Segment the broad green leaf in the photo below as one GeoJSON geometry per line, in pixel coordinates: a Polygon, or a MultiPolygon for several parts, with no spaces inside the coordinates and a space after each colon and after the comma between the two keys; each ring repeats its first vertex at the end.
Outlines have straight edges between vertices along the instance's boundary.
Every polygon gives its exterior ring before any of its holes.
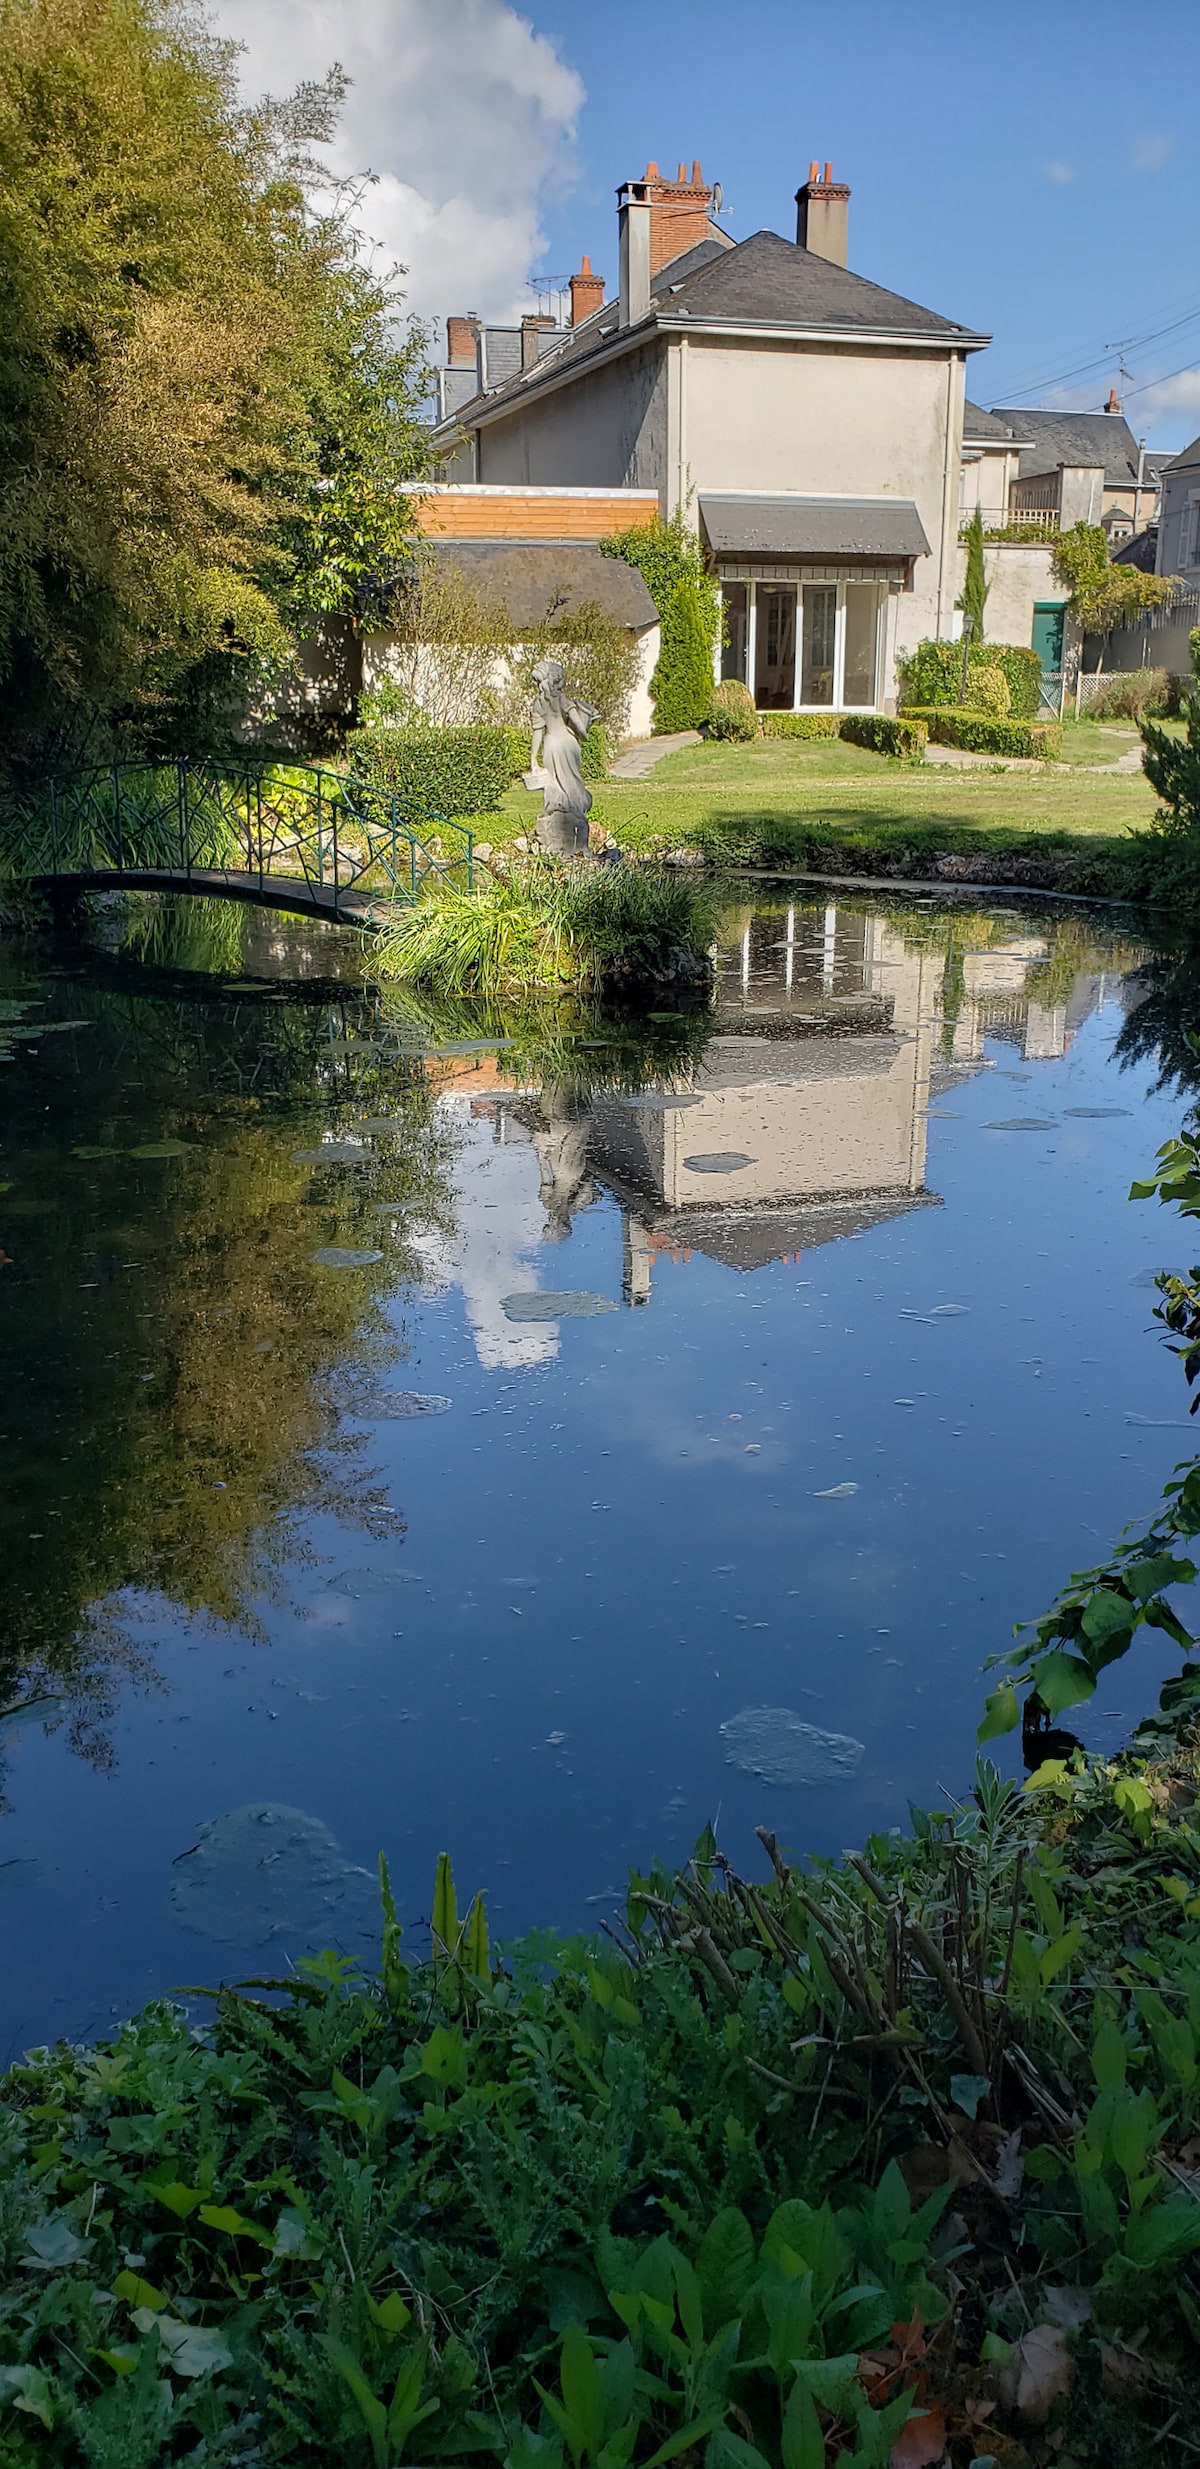
{"type": "Polygon", "coordinates": [[[459,1927],[456,1896],[451,1864],[449,1854],[441,1853],[437,1861],[431,1926],[435,1938],[447,1953],[452,1954],[457,1950],[459,1927]]]}
{"type": "Polygon", "coordinates": [[[1133,1607],[1124,1595],[1109,1587],[1101,1587],[1091,1597],[1083,1609],[1081,1626],[1085,1635],[1093,1644],[1101,1646],[1118,1634],[1128,1632],[1133,1625],[1134,1615],[1133,1607]]]}
{"type": "Polygon", "coordinates": [[[210,2372],[218,2372],[232,2363],[232,2355],[220,2331],[187,2323],[166,2313],[156,2313],[147,2307],[134,2310],[132,2319],[139,2330],[146,2334],[157,2330],[173,2372],[186,2379],[195,2379],[210,2372]]]}
{"type": "Polygon", "coordinates": [[[1123,2087],[1126,2079],[1126,2050],[1123,2036],[1114,2022],[1108,2020],[1101,2024],[1093,2039],[1092,2052],[1092,2066],[1098,2088],[1102,2091],[1113,2091],[1123,2087]]]}
{"type": "Polygon", "coordinates": [[[771,2469],[771,2465],[760,2451],[737,2435],[726,2425],[715,2430],[710,2438],[705,2455],[706,2469],[771,2469]]]}
{"type": "Polygon", "coordinates": [[[1052,1942],[1043,1952],[1040,1958],[1041,1979],[1044,1986],[1049,1986],[1061,1971],[1072,1961],[1079,1950],[1082,1940],[1082,1925],[1076,1921],[1063,1935],[1052,1942]]]}
{"type": "Polygon", "coordinates": [[[113,2294],[131,2306],[158,2312],[166,2309],[169,2303],[168,2299],[151,2284],[129,2269],[123,2269],[113,2280],[113,2294]]]}
{"type": "Polygon", "coordinates": [[[22,2259],[27,2268],[46,2270],[66,2269],[87,2252],[89,2241],[79,2236],[64,2212],[51,2214],[26,2231],[25,2241],[28,2251],[22,2259]]]}
{"type": "Polygon", "coordinates": [[[1015,1729],[1020,1719],[1020,1708],[1015,1689],[1010,1682],[1006,1682],[985,1698],[985,1715],[977,1730],[977,1738],[981,1743],[1015,1729]]]}
{"type": "Polygon", "coordinates": [[[717,2213],[705,2233],[696,2256],[696,2272],[700,2285],[706,2329],[711,2333],[740,2314],[755,2268],[754,2236],[742,2211],[730,2205],[717,2213]]]}
{"type": "Polygon", "coordinates": [[[357,2357],[340,2339],[328,2334],[322,2336],[322,2346],[356,2402],[370,2438],[376,2469],[387,2469],[387,2411],[376,2395],[357,2357]]]}
{"type": "Polygon", "coordinates": [[[784,2469],[825,2469],[826,2449],[813,2397],[798,2376],[791,2389],[783,2416],[781,2446],[784,2469]]]}
{"type": "Polygon", "coordinates": [[[566,2421],[563,2429],[568,2445],[576,2459],[585,2451],[594,2462],[602,2446],[605,2432],[602,2381],[592,2344],[580,2326],[571,2324],[564,2333],[561,2348],[560,2378],[566,2421]]]}
{"type": "Polygon", "coordinates": [[[247,2237],[262,2245],[270,2245],[272,2241],[269,2235],[257,2224],[230,2207],[215,2206],[206,2203],[199,2205],[199,2220],[207,2226],[229,2235],[247,2237]]]}
{"type": "Polygon", "coordinates": [[[467,2081],[467,2061],[465,2045],[460,2034],[442,2025],[438,2025],[420,2052],[421,2070],[434,2084],[462,2087],[467,2081]]]}
{"type": "Polygon", "coordinates": [[[1053,1716],[1089,1698],[1096,1691],[1092,1673],[1080,1659],[1056,1649],[1033,1666],[1032,1677],[1033,1685],[1049,1713],[1053,1716]]]}
{"type": "Polygon", "coordinates": [[[55,2393],[53,2385],[43,2370],[32,2364],[0,2366],[0,2400],[9,2399],[17,2410],[38,2419],[48,2431],[53,2428],[55,2393]]]}
{"type": "Polygon", "coordinates": [[[376,2323],[389,2335],[400,2334],[412,2320],[411,2310],[397,2291],[393,2290],[381,2301],[369,2300],[371,2314],[376,2323]]]}
{"type": "Polygon", "coordinates": [[[144,2183],[147,2192],[152,2194],[179,2218],[187,2218],[205,2199],[203,2190],[190,2187],[178,2181],[161,2182],[147,2179],[144,2183]]]}
{"type": "Polygon", "coordinates": [[[491,1975],[488,1931],[483,1894],[477,1891],[468,1919],[463,1956],[464,1967],[471,1977],[486,1983],[491,1975]]]}
{"type": "Polygon", "coordinates": [[[950,2079],[951,2096],[957,2106],[972,2120],[976,2118],[980,2102],[987,2097],[991,2089],[990,2079],[985,2075],[963,2073],[952,2075],[950,2079]]]}

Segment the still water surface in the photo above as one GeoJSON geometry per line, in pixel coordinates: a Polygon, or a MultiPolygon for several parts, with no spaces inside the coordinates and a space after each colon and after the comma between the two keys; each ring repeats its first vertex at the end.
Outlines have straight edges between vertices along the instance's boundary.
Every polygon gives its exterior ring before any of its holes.
{"type": "MultiPolygon", "coordinates": [[[[85,941],[0,945],[0,1446],[0,1864],[0,2058],[43,2036],[92,2032],[157,1991],[283,1963],[313,1942],[370,1945],[376,1853],[386,1848],[404,1918],[419,1922],[442,1848],[466,1893],[487,1886],[493,1932],[597,1924],[634,1864],[684,1855],[708,1817],[740,1858],[765,1820],[789,1843],[834,1851],[969,1778],[983,1659],[1151,1502],[1187,1441],[1179,1373],[1150,1333],[1151,1275],[1173,1252],[1171,1222],[1125,1195],[1183,1111],[1176,1077],[1194,972],[1126,927],[1083,915],[792,897],[784,885],[725,912],[715,1008],[631,1025],[588,1016],[552,1039],[371,993],[349,936],[228,911],[112,909],[85,941]]],[[[1089,1745],[1114,1745],[1150,1686],[1151,1661],[1119,1667],[1077,1726],[1089,1745]]]]}

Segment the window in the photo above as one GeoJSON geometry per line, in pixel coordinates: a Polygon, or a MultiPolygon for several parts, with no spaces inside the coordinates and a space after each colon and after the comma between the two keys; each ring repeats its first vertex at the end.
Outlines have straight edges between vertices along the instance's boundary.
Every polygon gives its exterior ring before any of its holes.
{"type": "Polygon", "coordinates": [[[762,584],[756,586],[757,612],[755,682],[755,700],[758,708],[791,710],[795,704],[796,588],[790,585],[762,584]]]}
{"type": "Polygon", "coordinates": [[[1191,555],[1188,561],[1192,566],[1200,566],[1200,498],[1193,502],[1190,510],[1191,516],[1191,555]]]}
{"type": "Polygon", "coordinates": [[[848,584],[845,588],[844,675],[842,701],[848,707],[874,707],[877,690],[877,652],[879,593],[877,585],[848,584]]]}
{"type": "Polygon", "coordinates": [[[837,604],[837,587],[832,585],[805,586],[803,594],[803,647],[800,703],[804,706],[830,706],[834,700],[834,682],[837,604]]]}
{"type": "Polygon", "coordinates": [[[721,668],[722,677],[748,682],[747,658],[748,646],[749,590],[745,583],[727,582],[721,585],[725,624],[725,640],[722,647],[721,668]]]}

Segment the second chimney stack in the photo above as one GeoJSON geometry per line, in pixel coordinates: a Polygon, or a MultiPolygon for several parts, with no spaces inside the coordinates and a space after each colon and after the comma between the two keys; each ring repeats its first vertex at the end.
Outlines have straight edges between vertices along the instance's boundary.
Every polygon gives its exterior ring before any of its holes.
{"type": "Polygon", "coordinates": [[[820,164],[814,160],[810,165],[809,180],[796,194],[797,218],[797,245],[845,268],[848,261],[848,207],[851,192],[847,184],[833,181],[831,162],[825,162],[823,178],[820,164]]]}

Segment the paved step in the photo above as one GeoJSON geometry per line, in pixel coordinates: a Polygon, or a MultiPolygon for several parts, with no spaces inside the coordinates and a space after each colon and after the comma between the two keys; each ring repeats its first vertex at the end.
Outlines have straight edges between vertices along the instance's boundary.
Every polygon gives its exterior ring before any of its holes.
{"type": "Polygon", "coordinates": [[[663,735],[636,742],[609,765],[609,778],[622,780],[637,780],[643,778],[667,755],[684,747],[701,743],[700,732],[692,730],[663,735]]]}

